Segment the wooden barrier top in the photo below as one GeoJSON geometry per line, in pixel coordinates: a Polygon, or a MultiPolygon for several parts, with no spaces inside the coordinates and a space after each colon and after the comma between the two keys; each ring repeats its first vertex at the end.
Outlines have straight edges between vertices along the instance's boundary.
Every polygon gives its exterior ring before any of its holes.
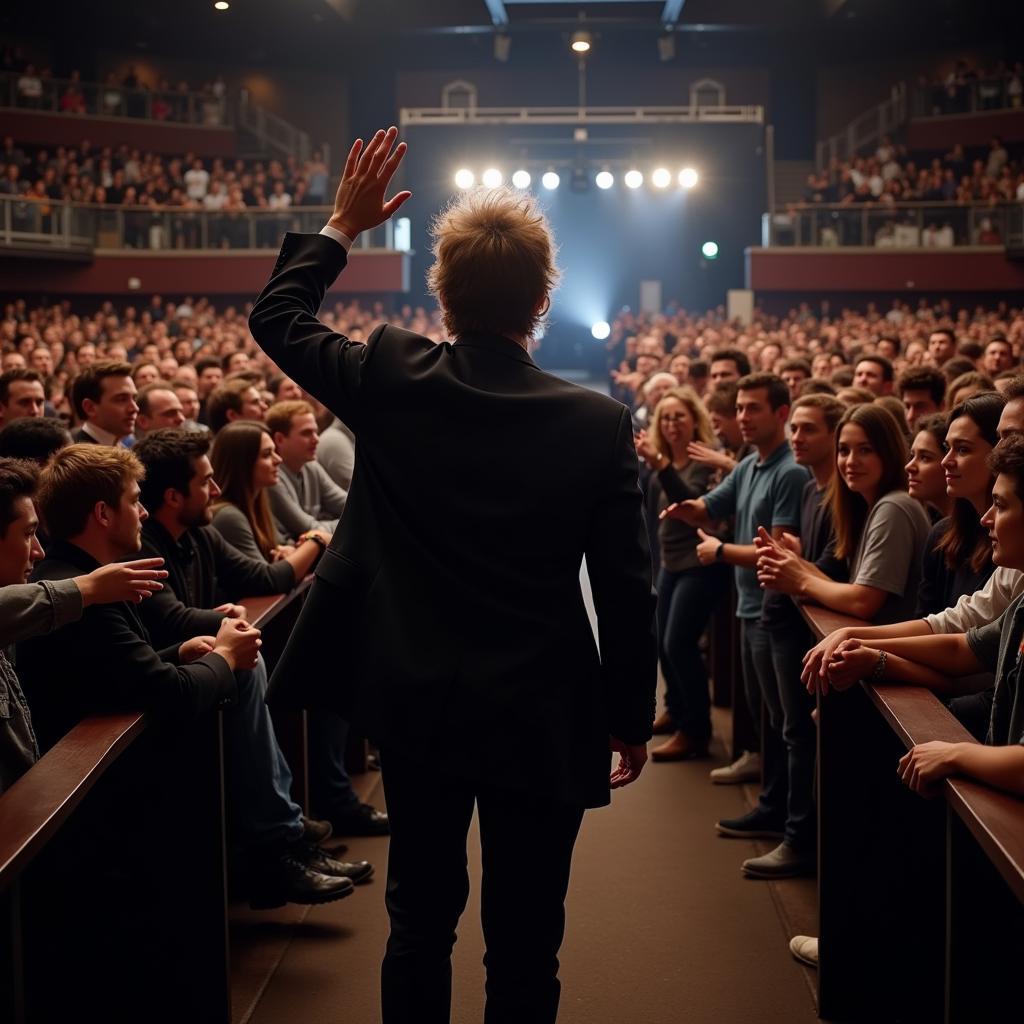
{"type": "MultiPolygon", "coordinates": [[[[1024,902],[1024,800],[974,781],[960,778],[944,779],[942,793],[950,807],[964,823],[1018,899],[1024,902]]],[[[977,742],[931,691],[925,688],[895,684],[872,684],[861,682],[862,687],[873,704],[907,749],[917,744],[937,740],[949,742],[977,742]]],[[[840,628],[870,625],[865,622],[818,606],[798,603],[801,613],[819,640],[840,628]]]]}
{"type": "MultiPolygon", "coordinates": [[[[118,714],[88,716],[76,725],[0,797],[0,893],[10,885],[65,822],[104,773],[146,728],[147,718],[141,711],[118,714]]],[[[312,576],[308,576],[288,593],[243,599],[251,623],[262,629],[293,602],[301,598],[312,582],[312,576]]]]}

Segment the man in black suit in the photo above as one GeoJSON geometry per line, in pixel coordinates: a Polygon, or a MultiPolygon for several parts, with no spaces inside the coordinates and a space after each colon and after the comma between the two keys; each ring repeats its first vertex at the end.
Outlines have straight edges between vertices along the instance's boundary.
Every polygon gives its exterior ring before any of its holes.
{"type": "Polygon", "coordinates": [[[72,383],[71,399],[76,415],[83,425],[73,433],[73,442],[80,443],[117,444],[133,433],[139,409],[136,399],[137,390],[131,375],[131,364],[114,360],[104,360],[89,365],[81,370],[72,383]]]}
{"type": "Polygon", "coordinates": [[[656,664],[650,563],[629,411],[608,398],[545,374],[526,351],[557,274],[548,225],[530,196],[506,190],[465,194],[435,225],[435,265],[430,275],[453,345],[382,325],[361,345],[327,329],[315,316],[326,290],[343,268],[353,238],[390,217],[411,193],[383,198],[405,150],[393,128],[349,153],[333,214],[321,235],[287,235],[273,275],[251,312],[250,327],[259,345],[280,368],[345,422],[357,438],[355,469],[345,514],[319,567],[306,605],[271,683],[271,700],[352,714],[379,746],[392,833],[386,898],[392,926],[381,979],[385,1024],[436,1024],[450,1019],[451,946],[468,891],[466,837],[475,804],[479,813],[483,859],[482,917],[487,947],[487,1024],[546,1024],[557,1018],[558,963],[571,854],[584,809],[609,803],[609,790],[638,778],[653,722],[656,664]],[[599,656],[578,580],[585,555],[601,634],[599,656]],[[610,747],[621,757],[609,780],[610,747]]]}

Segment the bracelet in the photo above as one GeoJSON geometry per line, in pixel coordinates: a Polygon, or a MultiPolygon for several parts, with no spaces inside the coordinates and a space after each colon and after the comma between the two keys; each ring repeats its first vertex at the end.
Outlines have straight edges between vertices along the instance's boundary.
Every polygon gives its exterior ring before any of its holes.
{"type": "Polygon", "coordinates": [[[883,650],[879,652],[878,660],[873,670],[869,680],[872,684],[881,680],[885,673],[887,658],[887,652],[883,650]]]}
{"type": "Polygon", "coordinates": [[[313,541],[322,551],[326,550],[327,546],[323,539],[318,534],[311,532],[307,532],[298,538],[299,542],[303,543],[307,541],[313,541]]]}

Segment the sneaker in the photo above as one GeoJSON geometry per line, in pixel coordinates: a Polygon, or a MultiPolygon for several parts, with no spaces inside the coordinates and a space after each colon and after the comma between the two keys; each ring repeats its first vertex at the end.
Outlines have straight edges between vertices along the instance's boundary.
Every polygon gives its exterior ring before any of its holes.
{"type": "Polygon", "coordinates": [[[753,839],[758,838],[783,840],[784,822],[771,816],[759,806],[742,816],[730,819],[723,819],[716,823],[716,831],[721,835],[728,837],[753,839]]]}
{"type": "Polygon", "coordinates": [[[789,944],[790,951],[794,958],[805,965],[817,969],[819,962],[818,945],[819,941],[818,937],[814,937],[798,935],[794,937],[789,944]]]}
{"type": "Polygon", "coordinates": [[[784,841],[768,854],[745,860],[740,867],[744,875],[751,878],[768,879],[813,876],[816,872],[816,863],[813,856],[806,856],[788,842],[784,841]]]}
{"type": "Polygon", "coordinates": [[[737,784],[749,782],[760,782],[762,774],[760,753],[744,751],[738,759],[730,765],[712,770],[710,774],[711,781],[716,784],[737,784]]]}

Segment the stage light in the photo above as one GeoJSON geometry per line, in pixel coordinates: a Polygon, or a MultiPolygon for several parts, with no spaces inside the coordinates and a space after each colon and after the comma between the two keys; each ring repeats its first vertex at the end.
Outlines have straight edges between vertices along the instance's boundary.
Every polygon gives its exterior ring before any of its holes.
{"type": "Polygon", "coordinates": [[[455,183],[457,188],[465,190],[471,188],[475,183],[475,176],[472,171],[466,168],[462,168],[457,171],[455,175],[455,183]]]}
{"type": "Polygon", "coordinates": [[[702,254],[706,260],[713,260],[717,258],[719,254],[719,247],[717,243],[713,241],[706,241],[701,248],[702,254]]]}
{"type": "Polygon", "coordinates": [[[681,187],[688,189],[695,187],[699,178],[698,173],[692,166],[681,169],[678,180],[681,187]]]}
{"type": "Polygon", "coordinates": [[[627,171],[624,177],[624,182],[627,187],[631,189],[636,189],[642,186],[643,182],[643,174],[638,170],[632,169],[627,171]]]}
{"type": "Polygon", "coordinates": [[[230,6],[228,0],[216,0],[213,6],[218,11],[222,12],[228,10],[230,6]]]}
{"type": "Polygon", "coordinates": [[[600,321],[593,324],[591,328],[591,333],[595,340],[603,341],[608,338],[610,334],[610,325],[606,322],[600,321]]]}
{"type": "Polygon", "coordinates": [[[652,171],[651,180],[652,184],[657,188],[662,189],[667,187],[672,179],[670,173],[666,168],[660,167],[652,171]]]}
{"type": "Polygon", "coordinates": [[[597,187],[603,190],[610,189],[614,183],[614,177],[610,171],[606,170],[602,170],[597,173],[595,177],[595,183],[597,187]]]}
{"type": "Polygon", "coordinates": [[[531,176],[528,171],[521,169],[514,172],[512,176],[512,183],[515,188],[522,190],[528,189],[531,183],[531,176]]]}
{"type": "Polygon", "coordinates": [[[560,184],[560,177],[555,171],[548,171],[543,174],[541,181],[544,188],[550,191],[558,188],[560,184]]]}
{"type": "Polygon", "coordinates": [[[571,36],[570,45],[574,53],[581,54],[585,54],[590,51],[592,43],[592,38],[589,32],[580,30],[576,32],[571,36]]]}
{"type": "Polygon", "coordinates": [[[490,188],[497,188],[501,186],[503,182],[503,176],[501,171],[496,168],[489,168],[484,171],[481,179],[484,186],[490,188]]]}

